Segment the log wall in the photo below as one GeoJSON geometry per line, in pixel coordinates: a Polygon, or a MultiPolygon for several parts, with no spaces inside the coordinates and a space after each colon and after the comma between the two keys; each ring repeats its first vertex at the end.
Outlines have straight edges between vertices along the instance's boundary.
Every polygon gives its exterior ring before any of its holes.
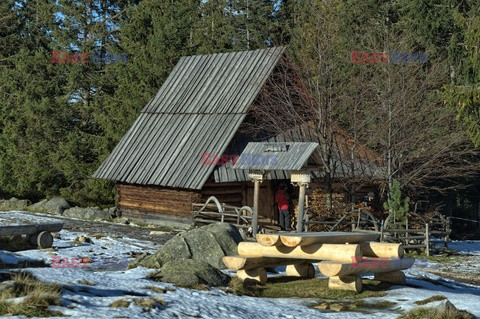
{"type": "Polygon", "coordinates": [[[151,186],[137,185],[117,183],[118,199],[118,206],[121,211],[128,211],[130,215],[134,215],[137,211],[139,215],[143,212],[163,214],[188,217],[191,217],[192,212],[192,202],[200,202],[200,194],[192,190],[170,189],[151,186]]]}

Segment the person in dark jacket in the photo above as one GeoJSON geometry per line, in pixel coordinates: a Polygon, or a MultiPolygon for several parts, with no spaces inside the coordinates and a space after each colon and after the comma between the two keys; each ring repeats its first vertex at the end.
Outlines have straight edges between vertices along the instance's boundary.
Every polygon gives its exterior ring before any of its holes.
{"type": "Polygon", "coordinates": [[[281,230],[285,230],[289,231],[291,230],[290,223],[289,200],[289,197],[287,191],[286,193],[286,188],[285,184],[281,184],[276,194],[275,200],[278,206],[279,214],[279,223],[281,230]]]}

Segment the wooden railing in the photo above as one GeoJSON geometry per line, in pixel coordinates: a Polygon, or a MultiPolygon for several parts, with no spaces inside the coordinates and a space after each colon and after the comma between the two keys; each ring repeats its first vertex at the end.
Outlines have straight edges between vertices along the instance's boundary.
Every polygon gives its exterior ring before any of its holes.
{"type": "Polygon", "coordinates": [[[238,207],[219,202],[216,197],[212,196],[207,199],[206,204],[194,203],[192,205],[192,210],[193,218],[195,223],[205,224],[219,222],[227,222],[235,225],[239,227],[247,228],[251,226],[251,222],[253,217],[253,209],[247,206],[238,207]]]}

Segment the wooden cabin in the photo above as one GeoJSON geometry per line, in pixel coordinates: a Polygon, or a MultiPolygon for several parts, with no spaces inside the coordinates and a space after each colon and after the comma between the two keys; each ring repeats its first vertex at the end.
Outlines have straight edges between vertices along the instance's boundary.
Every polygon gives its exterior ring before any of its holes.
{"type": "MultiPolygon", "coordinates": [[[[262,94],[268,93],[280,70],[278,64],[288,65],[284,47],[278,47],[251,51],[182,57],[156,95],[142,110],[137,119],[109,156],[94,173],[93,177],[117,181],[118,201],[117,205],[123,216],[137,220],[146,220],[150,222],[176,222],[192,224],[192,203],[200,203],[210,196],[215,196],[222,202],[238,206],[253,206],[253,184],[249,179],[247,171],[232,168],[233,158],[225,159],[226,165],[211,165],[204,154],[217,155],[222,164],[222,155],[240,155],[249,141],[294,142],[311,142],[324,143],[310,126],[306,123],[272,135],[253,133],[241,128],[255,123],[252,106],[262,107],[262,94]]],[[[275,171],[261,184],[259,212],[265,223],[276,224],[274,193],[279,180],[289,182],[289,172],[275,171]]],[[[357,169],[361,167],[363,171],[354,172],[365,175],[378,175],[378,165],[370,165],[380,159],[367,148],[358,148],[355,154],[357,163],[365,162],[369,165],[357,165],[357,169]],[[362,167],[368,167],[368,172],[362,167]]],[[[338,158],[350,137],[339,134],[335,153],[338,158]]],[[[349,164],[338,165],[338,176],[348,177],[352,170],[349,164]]],[[[322,178],[322,168],[318,166],[317,178],[322,178]]],[[[315,155],[321,157],[320,146],[315,155]]]]}

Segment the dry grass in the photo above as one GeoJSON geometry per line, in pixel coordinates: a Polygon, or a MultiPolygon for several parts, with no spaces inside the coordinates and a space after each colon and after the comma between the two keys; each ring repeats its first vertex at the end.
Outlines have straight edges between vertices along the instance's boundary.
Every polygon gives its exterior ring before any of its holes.
{"type": "Polygon", "coordinates": [[[95,286],[95,283],[92,282],[88,280],[82,280],[78,282],[78,283],[82,285],[95,286]]]}
{"type": "Polygon", "coordinates": [[[59,312],[49,310],[48,307],[52,305],[60,305],[59,299],[61,292],[61,288],[57,285],[44,283],[38,280],[29,273],[17,273],[12,276],[13,285],[0,293],[0,315],[22,315],[28,317],[46,317],[63,315],[59,312]],[[8,299],[24,297],[22,300],[14,302],[8,299]]]}
{"type": "Polygon", "coordinates": [[[433,308],[428,308],[423,307],[419,308],[415,308],[408,312],[398,317],[398,319],[474,319],[475,317],[471,314],[465,311],[461,310],[449,310],[441,312],[433,308]]]}
{"type": "Polygon", "coordinates": [[[302,279],[291,277],[282,277],[270,278],[265,286],[246,283],[235,277],[231,281],[229,286],[236,295],[246,295],[258,297],[277,298],[309,298],[332,299],[354,299],[372,297],[381,297],[386,295],[385,291],[390,285],[376,281],[369,280],[363,284],[363,292],[357,293],[353,291],[333,290],[328,288],[328,279],[324,278],[302,279]]]}
{"type": "Polygon", "coordinates": [[[134,299],[134,302],[137,306],[150,309],[157,308],[160,306],[165,307],[167,306],[167,302],[164,300],[160,298],[154,297],[148,297],[150,298],[146,298],[138,299],[139,298],[134,299]]]}
{"type": "Polygon", "coordinates": [[[372,303],[368,303],[362,300],[358,299],[351,301],[324,301],[319,304],[314,306],[314,308],[322,310],[330,310],[339,312],[342,311],[363,311],[366,309],[385,309],[390,308],[396,305],[396,302],[384,301],[372,303]]]}
{"type": "Polygon", "coordinates": [[[115,308],[126,308],[130,305],[130,301],[129,301],[125,298],[119,298],[110,304],[110,307],[115,308]]]}
{"type": "Polygon", "coordinates": [[[414,303],[418,305],[423,305],[431,302],[436,301],[447,299],[445,296],[441,295],[435,295],[433,296],[432,296],[423,300],[417,301],[414,303]]]}
{"type": "Polygon", "coordinates": [[[165,293],[169,291],[175,291],[175,288],[170,287],[164,288],[159,287],[155,286],[147,286],[145,288],[158,293],[165,293]]]}

